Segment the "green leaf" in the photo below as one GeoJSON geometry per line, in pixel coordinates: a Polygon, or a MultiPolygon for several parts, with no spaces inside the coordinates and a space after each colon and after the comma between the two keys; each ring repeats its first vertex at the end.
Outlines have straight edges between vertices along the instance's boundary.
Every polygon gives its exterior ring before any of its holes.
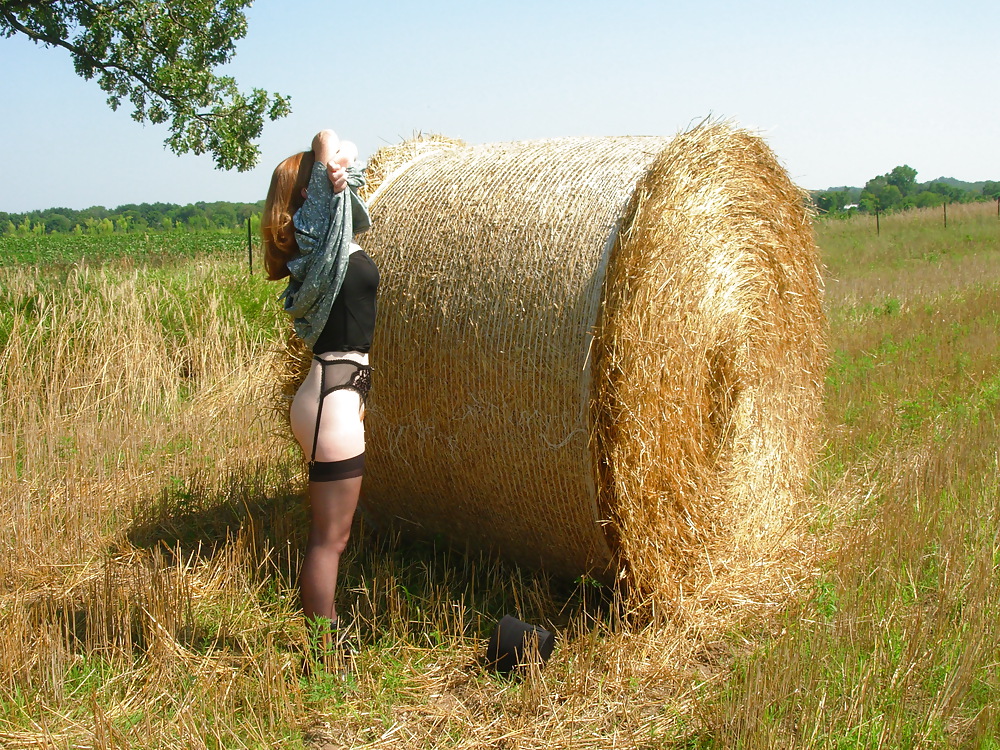
{"type": "Polygon", "coordinates": [[[0,4],[0,33],[7,38],[19,33],[48,46],[64,48],[71,53],[75,71],[86,79],[96,78],[112,110],[117,110],[126,99],[132,106],[131,118],[138,122],[169,123],[170,134],[164,143],[176,153],[212,154],[217,168],[247,170],[255,166],[260,154],[256,142],[261,133],[265,117],[272,122],[291,112],[289,97],[255,88],[248,95],[241,92],[231,77],[217,75],[214,70],[233,59],[236,41],[246,35],[247,25],[244,10],[252,0],[134,0],[130,2],[102,2],[90,0],[71,0],[51,3],[12,2],[0,4]]]}

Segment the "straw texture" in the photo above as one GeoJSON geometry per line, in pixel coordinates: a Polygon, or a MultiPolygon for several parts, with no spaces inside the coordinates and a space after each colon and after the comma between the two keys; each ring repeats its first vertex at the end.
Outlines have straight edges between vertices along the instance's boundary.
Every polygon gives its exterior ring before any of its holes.
{"type": "Polygon", "coordinates": [[[820,275],[803,197],[758,138],[725,125],[707,124],[674,139],[655,137],[577,138],[470,146],[445,140],[385,148],[374,159],[380,167],[370,185],[373,229],[362,239],[382,273],[378,328],[372,351],[374,382],[366,423],[369,459],[362,501],[370,519],[426,537],[441,535],[460,545],[494,548],[511,558],[567,577],[589,572],[607,580],[626,573],[644,590],[668,591],[698,548],[715,542],[753,545],[793,513],[811,458],[823,360],[820,275]]]}
{"type": "Polygon", "coordinates": [[[638,589],[670,596],[695,560],[767,559],[796,522],[816,444],[826,358],[821,272],[805,195],[793,185],[766,145],[757,136],[720,124],[708,124],[676,137],[643,174],[625,221],[627,225],[610,257],[599,333],[593,407],[602,507],[614,522],[618,548],[638,589]]]}

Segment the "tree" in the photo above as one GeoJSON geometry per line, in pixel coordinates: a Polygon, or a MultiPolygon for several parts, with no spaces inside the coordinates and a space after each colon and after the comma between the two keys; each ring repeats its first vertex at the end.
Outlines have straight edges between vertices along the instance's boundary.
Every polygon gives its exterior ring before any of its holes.
{"type": "Polygon", "coordinates": [[[817,208],[826,213],[835,213],[842,212],[849,201],[849,195],[847,190],[832,190],[830,191],[825,191],[816,195],[815,201],[817,208]]]}
{"type": "Polygon", "coordinates": [[[897,187],[903,196],[909,195],[912,192],[916,185],[917,170],[907,165],[902,165],[894,168],[891,172],[886,175],[887,184],[897,187]]]}
{"type": "Polygon", "coordinates": [[[888,175],[883,175],[870,179],[861,193],[861,203],[870,212],[876,210],[884,211],[896,208],[902,202],[902,193],[896,185],[889,183],[888,175]]]}
{"type": "Polygon", "coordinates": [[[957,187],[940,181],[934,181],[925,185],[924,189],[930,192],[934,193],[943,197],[942,202],[956,202],[961,201],[964,191],[957,187]]]}
{"type": "Polygon", "coordinates": [[[996,181],[986,181],[982,189],[982,192],[984,196],[992,198],[996,200],[1000,200],[1000,182],[996,181]]]}
{"type": "Polygon", "coordinates": [[[214,69],[230,61],[234,54],[234,42],[246,35],[245,9],[253,0],[0,0],[0,34],[7,38],[19,33],[48,46],[69,50],[77,73],[88,80],[96,77],[114,111],[127,99],[133,108],[132,118],[138,122],[169,123],[170,133],[164,143],[176,153],[211,153],[218,168],[248,170],[256,164],[260,150],[254,142],[260,135],[265,116],[273,121],[290,113],[289,97],[254,88],[248,95],[240,92],[233,77],[216,75],[214,69]]]}
{"type": "Polygon", "coordinates": [[[928,190],[924,190],[914,196],[914,205],[919,208],[935,207],[940,205],[945,202],[946,198],[939,194],[928,190]]]}
{"type": "Polygon", "coordinates": [[[68,217],[61,213],[51,213],[46,218],[44,224],[46,232],[51,233],[62,233],[72,231],[73,223],[68,217]]]}

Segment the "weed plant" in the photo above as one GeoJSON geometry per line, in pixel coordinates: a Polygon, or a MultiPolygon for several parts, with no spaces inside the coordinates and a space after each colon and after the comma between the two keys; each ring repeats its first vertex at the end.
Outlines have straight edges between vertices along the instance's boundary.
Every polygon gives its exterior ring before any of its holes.
{"type": "Polygon", "coordinates": [[[102,259],[6,264],[0,272],[0,743],[7,747],[334,747],[757,748],[1000,747],[1000,517],[998,475],[1000,224],[986,205],[951,210],[946,231],[932,211],[884,217],[879,237],[865,218],[816,224],[826,263],[832,357],[827,383],[826,441],[810,494],[812,528],[789,567],[783,600],[755,598],[752,580],[736,607],[682,606],[653,618],[592,581],[558,582],[479,552],[373,532],[360,518],[342,572],[341,609],[349,614],[360,648],[348,672],[304,670],[309,638],[297,606],[296,582],[305,536],[302,462],[274,408],[271,388],[286,325],[277,308],[277,287],[247,273],[240,246],[178,256],[108,252],[102,259]],[[548,666],[508,679],[483,670],[481,658],[494,623],[507,612],[558,631],[558,647],[548,666]]]}

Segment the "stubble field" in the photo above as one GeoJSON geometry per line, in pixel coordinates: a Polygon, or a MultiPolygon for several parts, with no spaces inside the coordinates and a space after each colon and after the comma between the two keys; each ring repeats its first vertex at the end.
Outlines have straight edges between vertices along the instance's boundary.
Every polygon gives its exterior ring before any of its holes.
{"type": "Polygon", "coordinates": [[[345,564],[340,607],[351,612],[362,647],[348,675],[302,672],[307,636],[297,609],[295,584],[305,533],[302,462],[271,405],[286,327],[275,298],[280,288],[246,272],[245,236],[224,234],[115,235],[85,246],[60,237],[0,239],[0,744],[12,748],[147,747],[285,747],[710,748],[1000,747],[1000,306],[1000,223],[991,204],[952,207],[945,229],[937,211],[883,217],[880,237],[869,218],[816,222],[825,264],[831,351],[823,445],[809,492],[809,526],[787,563],[784,595],[755,597],[752,580],[717,608],[709,600],[649,619],[641,609],[587,580],[560,583],[476,554],[357,530],[345,564]],[[512,680],[485,673],[477,663],[495,621],[507,611],[558,631],[558,647],[548,666],[512,680]]]}

